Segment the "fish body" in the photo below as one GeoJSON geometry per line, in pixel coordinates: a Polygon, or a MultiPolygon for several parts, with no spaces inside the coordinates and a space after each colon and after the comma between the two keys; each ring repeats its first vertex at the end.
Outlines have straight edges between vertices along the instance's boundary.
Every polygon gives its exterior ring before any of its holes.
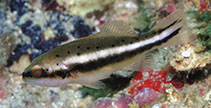
{"type": "Polygon", "coordinates": [[[181,10],[175,12],[166,18],[161,21],[150,31],[142,36],[137,36],[139,35],[125,23],[118,21],[111,22],[104,25],[99,33],[59,46],[50,51],[45,53],[37,58],[27,67],[23,73],[23,80],[28,83],[33,84],[47,86],[62,86],[75,83],[85,85],[85,86],[98,89],[103,87],[104,84],[99,80],[107,78],[114,72],[118,70],[138,70],[144,62],[144,55],[148,52],[154,49],[171,45],[175,45],[187,42],[191,39],[188,35],[181,40],[181,32],[184,26],[182,14],[183,14],[181,10]]]}

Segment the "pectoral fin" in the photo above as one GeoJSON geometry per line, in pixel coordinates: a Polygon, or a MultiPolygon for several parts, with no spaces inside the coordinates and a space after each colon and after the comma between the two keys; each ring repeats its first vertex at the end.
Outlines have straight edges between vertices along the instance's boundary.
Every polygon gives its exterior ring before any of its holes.
{"type": "Polygon", "coordinates": [[[127,70],[138,71],[138,72],[142,71],[146,71],[152,69],[153,69],[154,63],[152,59],[152,56],[148,56],[143,54],[143,55],[137,57],[135,61],[131,64],[123,68],[123,70],[127,70]]]}

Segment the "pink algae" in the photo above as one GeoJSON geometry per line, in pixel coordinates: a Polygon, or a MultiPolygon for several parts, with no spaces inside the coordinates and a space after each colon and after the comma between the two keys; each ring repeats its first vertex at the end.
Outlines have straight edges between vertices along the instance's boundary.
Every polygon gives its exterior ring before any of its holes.
{"type": "Polygon", "coordinates": [[[3,99],[5,96],[6,92],[4,90],[0,90],[0,99],[3,99]]]}
{"type": "Polygon", "coordinates": [[[116,99],[109,99],[111,98],[107,99],[100,99],[96,101],[93,103],[92,104],[89,108],[113,108],[114,106],[118,108],[129,108],[128,106],[133,100],[134,99],[129,96],[124,94],[124,95],[116,99]]]}
{"type": "Polygon", "coordinates": [[[115,102],[113,102],[116,107],[119,108],[129,108],[128,105],[129,104],[134,100],[129,96],[124,94],[123,96],[122,96],[116,100],[113,101],[115,102]]]}
{"type": "Polygon", "coordinates": [[[91,104],[92,105],[88,108],[111,108],[112,106],[112,99],[100,99],[91,104]]]}
{"type": "Polygon", "coordinates": [[[135,96],[134,97],[135,102],[141,107],[142,106],[146,104],[148,104],[154,101],[158,96],[159,92],[156,91],[150,88],[144,88],[140,90],[139,90],[138,94],[135,96]]]}

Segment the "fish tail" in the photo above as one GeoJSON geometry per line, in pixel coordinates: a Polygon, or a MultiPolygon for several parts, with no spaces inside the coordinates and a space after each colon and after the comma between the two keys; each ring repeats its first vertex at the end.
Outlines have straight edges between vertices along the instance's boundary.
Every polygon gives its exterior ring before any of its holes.
{"type": "Polygon", "coordinates": [[[132,64],[124,68],[129,70],[129,69],[138,71],[143,70],[148,70],[153,69],[153,68],[155,64],[154,64],[151,56],[147,57],[148,53],[146,52],[149,52],[155,49],[172,46],[186,44],[196,39],[196,36],[192,34],[191,28],[186,25],[188,25],[185,17],[185,13],[183,9],[179,8],[181,9],[178,9],[165,18],[159,21],[158,22],[149,33],[145,34],[144,40],[141,41],[140,44],[145,44],[146,47],[152,47],[144,53],[140,54],[140,56],[137,56],[137,57],[133,64],[132,64]]]}
{"type": "Polygon", "coordinates": [[[188,27],[185,14],[184,9],[181,8],[176,10],[175,11],[165,18],[159,21],[158,22],[153,28],[151,31],[151,32],[155,32],[158,33],[161,38],[164,37],[166,37],[167,38],[172,36],[172,38],[165,42],[159,47],[173,46],[178,45],[185,44],[192,41],[196,39],[196,36],[192,34],[192,31],[190,27],[188,27]],[[163,36],[166,35],[168,36],[163,36]]]}

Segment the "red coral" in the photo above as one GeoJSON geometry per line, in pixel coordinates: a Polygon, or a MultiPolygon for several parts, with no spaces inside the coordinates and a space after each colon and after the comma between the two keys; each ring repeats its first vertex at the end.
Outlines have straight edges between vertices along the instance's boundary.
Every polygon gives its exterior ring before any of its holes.
{"type": "Polygon", "coordinates": [[[166,72],[162,70],[160,71],[155,72],[151,70],[147,72],[142,73],[144,72],[139,72],[136,76],[132,81],[131,84],[135,84],[128,92],[130,93],[133,98],[139,91],[140,90],[143,88],[150,88],[154,89],[154,90],[159,92],[164,93],[165,88],[162,86],[162,82],[166,81],[166,72]],[[148,76],[147,77],[149,78],[147,78],[143,77],[143,74],[148,74],[148,76]],[[139,82],[136,84],[134,83],[139,82]]]}
{"type": "Polygon", "coordinates": [[[180,82],[173,78],[172,80],[168,81],[167,78],[167,71],[164,70],[156,71],[151,70],[147,72],[141,72],[137,73],[136,77],[131,81],[131,84],[134,85],[133,87],[128,90],[128,93],[133,97],[137,95],[141,89],[146,88],[150,88],[158,92],[163,93],[165,92],[165,88],[164,84],[168,84],[171,83],[174,87],[179,89],[183,87],[184,84],[180,82]]]}
{"type": "Polygon", "coordinates": [[[208,8],[210,8],[209,3],[208,5],[208,0],[200,0],[200,7],[199,11],[200,13],[203,12],[208,12],[209,11],[208,8]]]}

